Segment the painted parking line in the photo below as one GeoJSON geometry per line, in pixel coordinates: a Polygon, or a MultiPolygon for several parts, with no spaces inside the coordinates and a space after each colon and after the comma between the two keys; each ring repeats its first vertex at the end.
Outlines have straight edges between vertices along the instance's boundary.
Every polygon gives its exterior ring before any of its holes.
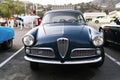
{"type": "Polygon", "coordinates": [[[22,51],[24,47],[23,47],[20,49],[8,58],[4,61],[1,63],[0,64],[0,68],[1,68],[8,62],[21,51],[22,51]]]}
{"type": "Polygon", "coordinates": [[[120,66],[120,62],[116,59],[106,53],[105,54],[106,56],[115,63],[119,66],[120,66]]]}

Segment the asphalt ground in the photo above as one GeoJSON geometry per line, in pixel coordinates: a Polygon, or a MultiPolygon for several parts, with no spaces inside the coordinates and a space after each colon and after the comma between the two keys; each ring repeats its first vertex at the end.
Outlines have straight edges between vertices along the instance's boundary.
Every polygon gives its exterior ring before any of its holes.
{"type": "Polygon", "coordinates": [[[2,50],[0,47],[0,63],[1,63],[7,59],[9,57],[19,50],[23,45],[22,42],[22,38],[24,35],[25,34],[32,28],[25,28],[22,30],[19,28],[15,27],[14,29],[15,35],[13,41],[13,47],[11,49],[7,50],[2,50]]]}
{"type": "Polygon", "coordinates": [[[22,30],[19,29],[21,28],[15,28],[15,37],[14,41],[13,48],[8,50],[0,50],[0,65],[4,62],[6,62],[3,66],[0,67],[0,80],[120,80],[120,64],[119,66],[120,58],[120,53],[119,46],[114,46],[110,44],[108,47],[104,47],[106,56],[105,58],[105,62],[104,62],[103,66],[97,69],[92,68],[87,65],[70,65],[64,66],[58,65],[54,65],[40,64],[40,70],[36,71],[32,71],[29,66],[29,62],[25,61],[23,57],[24,57],[24,50],[22,48],[23,44],[22,43],[22,36],[30,30],[30,28],[25,28],[22,30]],[[13,54],[14,56],[11,58],[10,58],[13,54]],[[7,60],[9,57],[10,59],[7,61],[7,60]]]}
{"type": "Polygon", "coordinates": [[[106,56],[105,62],[103,66],[97,69],[92,68],[87,65],[72,65],[66,66],[54,65],[40,64],[40,70],[36,71],[36,72],[31,70],[29,67],[29,62],[25,61],[23,57],[24,56],[24,52],[22,49],[22,51],[8,62],[5,66],[0,69],[0,80],[120,80],[120,66],[118,65],[110,59],[107,57],[106,56]]]}

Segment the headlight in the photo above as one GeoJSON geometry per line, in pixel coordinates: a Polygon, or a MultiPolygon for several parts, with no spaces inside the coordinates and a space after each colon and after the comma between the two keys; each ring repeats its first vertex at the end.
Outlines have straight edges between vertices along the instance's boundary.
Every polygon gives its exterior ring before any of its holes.
{"type": "Polygon", "coordinates": [[[98,46],[102,46],[104,41],[102,40],[104,39],[100,36],[97,36],[93,37],[93,44],[98,47],[98,46]]]}
{"type": "Polygon", "coordinates": [[[34,43],[34,37],[31,35],[28,35],[24,36],[22,40],[23,40],[24,45],[28,46],[32,46],[34,43]]]}

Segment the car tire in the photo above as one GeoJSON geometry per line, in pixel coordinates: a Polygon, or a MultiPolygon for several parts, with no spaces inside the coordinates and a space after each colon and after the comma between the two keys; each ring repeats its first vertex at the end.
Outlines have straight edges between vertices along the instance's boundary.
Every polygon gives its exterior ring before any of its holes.
{"type": "Polygon", "coordinates": [[[97,20],[94,22],[98,24],[100,22],[97,20]]]}
{"type": "Polygon", "coordinates": [[[4,49],[8,49],[12,48],[13,44],[13,39],[6,41],[3,43],[2,43],[1,47],[4,49]]]}
{"type": "Polygon", "coordinates": [[[94,68],[98,68],[102,66],[104,62],[103,58],[101,61],[93,64],[92,67],[94,68]]]}
{"type": "Polygon", "coordinates": [[[35,71],[39,70],[39,64],[35,62],[30,62],[30,66],[31,70],[35,71]]]}
{"type": "Polygon", "coordinates": [[[105,41],[104,44],[105,47],[108,47],[109,43],[110,42],[105,41]]]}
{"type": "Polygon", "coordinates": [[[110,43],[106,41],[108,40],[106,40],[104,31],[101,27],[99,30],[99,32],[102,34],[104,42],[104,46],[107,47],[109,44],[110,43]]]}
{"type": "Polygon", "coordinates": [[[102,60],[96,63],[93,63],[92,66],[94,68],[98,68],[102,66],[104,62],[105,58],[104,49],[102,47],[102,55],[101,53],[102,60]]]}

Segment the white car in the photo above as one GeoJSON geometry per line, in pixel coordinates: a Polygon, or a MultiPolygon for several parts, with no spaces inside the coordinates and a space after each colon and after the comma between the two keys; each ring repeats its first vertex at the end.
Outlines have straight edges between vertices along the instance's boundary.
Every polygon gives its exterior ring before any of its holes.
{"type": "Polygon", "coordinates": [[[99,16],[97,17],[92,19],[92,22],[97,23],[109,23],[114,21],[114,19],[106,16],[99,16]]]}

